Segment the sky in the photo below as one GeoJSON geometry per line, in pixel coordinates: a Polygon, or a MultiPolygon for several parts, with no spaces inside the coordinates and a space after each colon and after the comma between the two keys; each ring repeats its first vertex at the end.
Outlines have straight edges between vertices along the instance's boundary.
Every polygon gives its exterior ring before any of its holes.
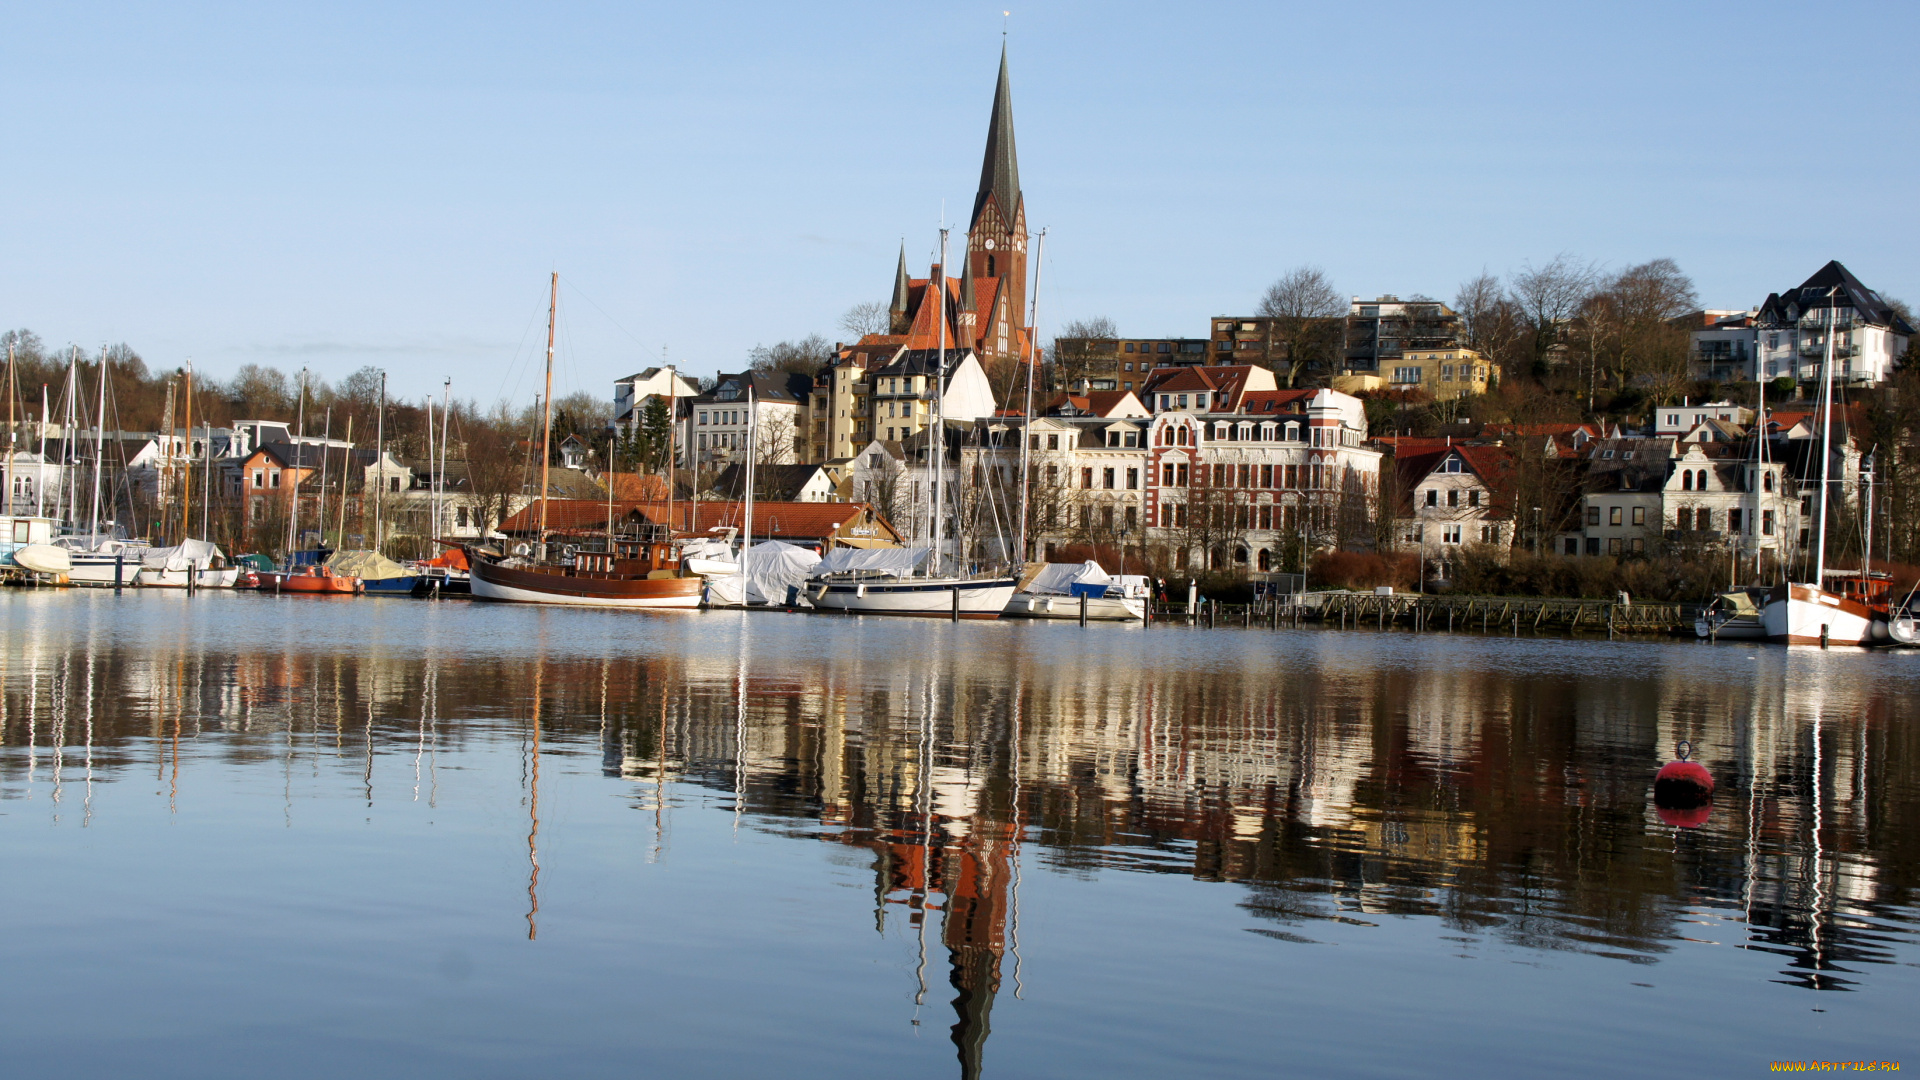
{"type": "Polygon", "coordinates": [[[962,230],[977,184],[1004,23],[1028,224],[1048,230],[1038,312],[1043,342],[1064,320],[1107,315],[1129,336],[1204,336],[1209,316],[1249,313],[1270,281],[1302,263],[1322,266],[1343,293],[1453,296],[1461,280],[1571,255],[1615,269],[1665,255],[1692,274],[1705,307],[1750,308],[1837,258],[1884,295],[1920,302],[1915,183],[1920,163],[1920,3],[1013,4],[996,4],[12,4],[0,9],[0,122],[10,152],[0,176],[0,327],[33,329],[51,346],[131,343],[154,369],[186,363],[220,378],[251,361],[336,380],[367,364],[387,370],[392,392],[530,403],[540,380],[550,272],[561,275],[556,392],[611,393],[611,382],[663,359],[697,375],[741,369],[752,346],[818,333],[833,341],[847,307],[888,297],[898,248],[923,275],[943,221],[962,230]]]}

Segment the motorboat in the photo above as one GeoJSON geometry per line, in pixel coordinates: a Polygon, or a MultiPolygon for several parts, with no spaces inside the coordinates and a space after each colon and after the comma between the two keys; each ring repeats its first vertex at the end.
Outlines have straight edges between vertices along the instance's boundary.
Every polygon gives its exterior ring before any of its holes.
{"type": "Polygon", "coordinates": [[[68,577],[72,584],[98,586],[133,585],[151,545],[148,541],[116,538],[90,538],[76,535],[59,538],[53,543],[69,551],[72,567],[68,577]]]}
{"type": "Polygon", "coordinates": [[[143,587],[186,588],[190,583],[196,588],[232,588],[238,585],[242,568],[229,562],[218,546],[206,541],[188,539],[178,545],[147,549],[133,583],[143,587]]]}
{"type": "Polygon", "coordinates": [[[1695,621],[1696,637],[1703,639],[1765,640],[1767,636],[1761,606],[1766,594],[1755,590],[1741,590],[1718,594],[1702,611],[1695,621]]]}
{"type": "Polygon", "coordinates": [[[1007,617],[1066,619],[1079,619],[1084,606],[1086,619],[1106,621],[1142,621],[1151,595],[1148,579],[1140,575],[1109,576],[1095,561],[1081,563],[1044,563],[1030,564],[1003,612],[1007,617]]]}
{"type": "Polygon", "coordinates": [[[824,611],[859,614],[988,619],[999,618],[1018,586],[1017,578],[1002,576],[925,575],[918,573],[928,562],[930,548],[839,548],[828,552],[810,575],[805,594],[814,607],[824,611]]]}
{"type": "Polygon", "coordinates": [[[360,578],[336,572],[326,565],[308,565],[297,570],[264,572],[258,573],[259,584],[255,586],[259,591],[277,594],[335,595],[358,595],[364,592],[364,585],[360,578]]]}

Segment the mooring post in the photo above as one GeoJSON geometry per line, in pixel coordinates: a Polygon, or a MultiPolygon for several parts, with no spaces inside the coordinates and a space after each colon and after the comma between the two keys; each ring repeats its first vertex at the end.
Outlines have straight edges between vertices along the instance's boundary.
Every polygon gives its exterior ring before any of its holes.
{"type": "Polygon", "coordinates": [[[1829,645],[1830,629],[1829,624],[1822,624],[1820,635],[1820,648],[1827,649],[1829,645]]]}
{"type": "Polygon", "coordinates": [[[1088,624],[1088,596],[1083,592],[1079,597],[1079,610],[1078,617],[1080,626],[1085,628],[1088,624]]]}
{"type": "Polygon", "coordinates": [[[123,587],[124,563],[124,553],[116,552],[114,582],[115,594],[119,595],[123,587]]]}
{"type": "Polygon", "coordinates": [[[951,612],[950,621],[957,622],[960,617],[960,588],[956,583],[951,592],[951,612]]]}

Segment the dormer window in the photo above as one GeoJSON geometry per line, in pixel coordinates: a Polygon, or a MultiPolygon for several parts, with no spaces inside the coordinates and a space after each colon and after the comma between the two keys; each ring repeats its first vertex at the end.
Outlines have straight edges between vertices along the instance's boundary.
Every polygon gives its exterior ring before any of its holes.
{"type": "Polygon", "coordinates": [[[1456,474],[1462,472],[1461,461],[1457,456],[1452,456],[1447,459],[1443,467],[1443,471],[1450,474],[1456,474]]]}

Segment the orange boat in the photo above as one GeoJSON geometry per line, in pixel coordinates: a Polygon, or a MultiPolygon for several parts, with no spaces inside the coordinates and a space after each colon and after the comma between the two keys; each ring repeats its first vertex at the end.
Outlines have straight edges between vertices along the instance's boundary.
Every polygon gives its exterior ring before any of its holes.
{"type": "Polygon", "coordinates": [[[336,573],[324,565],[311,565],[293,573],[279,572],[263,572],[258,574],[259,582],[257,589],[262,592],[337,595],[356,595],[364,592],[364,584],[360,578],[336,573]]]}

